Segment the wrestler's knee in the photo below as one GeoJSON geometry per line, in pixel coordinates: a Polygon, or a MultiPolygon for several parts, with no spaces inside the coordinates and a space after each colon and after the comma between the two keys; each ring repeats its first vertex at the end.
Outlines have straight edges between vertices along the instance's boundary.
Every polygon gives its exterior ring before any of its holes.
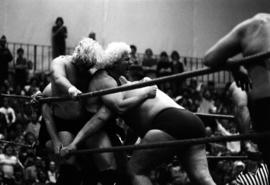
{"type": "MultiPolygon", "coordinates": [[[[166,148],[166,151],[165,151],[161,149],[147,149],[145,150],[135,151],[132,156],[132,157],[129,161],[128,166],[131,173],[138,175],[147,175],[150,171],[155,165],[155,164],[159,162],[159,159],[161,159],[165,156],[169,155],[170,153],[166,148]]],[[[173,140],[174,138],[170,135],[160,130],[154,129],[149,131],[148,131],[142,139],[141,142],[143,144],[147,144],[165,141],[173,140]]]]}

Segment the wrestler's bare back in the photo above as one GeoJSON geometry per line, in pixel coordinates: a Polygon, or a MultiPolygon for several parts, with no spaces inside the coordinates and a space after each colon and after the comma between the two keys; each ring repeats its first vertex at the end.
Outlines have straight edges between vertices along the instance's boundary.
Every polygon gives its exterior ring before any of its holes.
{"type": "MultiPolygon", "coordinates": [[[[82,114],[82,109],[83,107],[81,103],[82,102],[70,100],[72,101],[56,102],[51,103],[51,104],[53,108],[53,114],[58,117],[64,119],[69,120],[73,120],[79,118],[82,114]]],[[[76,73],[75,69],[72,65],[68,60],[71,60],[71,56],[70,58],[69,56],[61,59],[63,60],[58,62],[65,62],[65,67],[67,75],[67,79],[73,84],[76,86],[78,79],[76,79],[76,73]]],[[[47,85],[43,92],[44,96],[52,96],[63,97],[67,96],[67,93],[63,92],[55,83],[51,82],[51,83],[47,85]]]]}
{"type": "MultiPolygon", "coordinates": [[[[129,112],[127,112],[125,116],[124,115],[125,120],[129,126],[136,130],[139,133],[144,134],[148,131],[151,126],[153,120],[158,113],[163,110],[167,108],[178,108],[183,109],[183,107],[178,104],[166,94],[160,90],[158,89],[157,88],[156,97],[154,98],[150,98],[145,101],[139,106],[129,112]]],[[[141,89],[136,89],[129,91],[122,92],[124,93],[124,97],[127,98],[135,96],[145,91],[144,88],[139,88],[141,89]]]]}

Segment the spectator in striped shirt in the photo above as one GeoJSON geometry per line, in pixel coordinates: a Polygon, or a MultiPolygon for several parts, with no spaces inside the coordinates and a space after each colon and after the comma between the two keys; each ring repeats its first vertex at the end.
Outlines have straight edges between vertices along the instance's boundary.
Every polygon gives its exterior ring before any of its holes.
{"type": "Polygon", "coordinates": [[[251,161],[247,161],[246,164],[246,168],[232,181],[232,185],[269,185],[269,183],[268,178],[269,174],[268,170],[267,165],[261,162],[251,161]]]}

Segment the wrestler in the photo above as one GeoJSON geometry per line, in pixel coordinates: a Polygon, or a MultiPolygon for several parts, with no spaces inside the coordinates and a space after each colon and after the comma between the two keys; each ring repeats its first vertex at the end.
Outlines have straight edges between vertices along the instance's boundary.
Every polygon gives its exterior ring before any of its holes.
{"type": "MultiPolygon", "coordinates": [[[[93,66],[102,61],[104,52],[101,46],[94,40],[87,38],[81,40],[71,56],[60,56],[52,61],[52,68],[51,83],[44,89],[43,94],[45,96],[58,96],[63,97],[68,96],[75,98],[79,93],[86,92],[91,76],[90,71],[93,66]]],[[[85,110],[83,102],[70,100],[70,101],[47,103],[42,105],[42,112],[45,123],[50,139],[46,144],[50,148],[57,154],[59,154],[60,148],[69,144],[80,129],[93,115],[85,110]]],[[[114,183],[109,172],[116,169],[115,159],[112,153],[105,153],[93,155],[93,159],[102,177],[99,179],[103,185],[114,183]]],[[[82,166],[78,167],[74,155],[64,160],[64,161],[60,168],[60,176],[57,183],[60,184],[79,184],[80,176],[78,169],[82,166]]],[[[90,141],[87,141],[87,147],[110,147],[111,143],[107,133],[103,130],[101,130],[93,136],[90,141]]],[[[88,176],[96,177],[96,174],[88,174],[88,176]]]]}
{"type": "MultiPolygon", "coordinates": [[[[222,65],[226,65],[226,61],[230,58],[236,55],[241,54],[245,57],[268,51],[270,50],[270,14],[263,13],[259,13],[235,26],[232,30],[211,47],[206,53],[204,59],[204,64],[210,67],[214,67],[222,65]]],[[[270,59],[267,59],[255,62],[251,64],[243,66],[247,70],[247,74],[252,83],[252,88],[250,92],[248,92],[248,106],[254,131],[258,132],[262,132],[270,130],[270,67],[269,69],[270,59]]],[[[260,151],[262,152],[264,159],[269,168],[270,162],[270,144],[264,140],[258,140],[257,143],[260,151]]],[[[242,79],[235,78],[236,82],[242,79]]],[[[245,83],[236,83],[240,85],[245,83]]]]}
{"type": "MultiPolygon", "coordinates": [[[[205,137],[205,129],[201,120],[196,116],[179,105],[163,92],[157,89],[156,96],[148,99],[136,105],[131,109],[127,110],[123,109],[123,102],[140,97],[149,87],[106,95],[99,97],[102,101],[104,105],[108,107],[113,113],[122,117],[125,121],[142,139],[141,143],[143,144],[167,141],[177,139],[183,139],[201,137],[205,137]]],[[[145,184],[151,184],[151,180],[147,176],[151,169],[172,158],[174,154],[179,154],[188,173],[191,180],[199,184],[204,184],[213,185],[215,184],[209,172],[204,145],[189,146],[191,147],[180,148],[150,149],[134,152],[129,162],[130,174],[134,185],[145,184]]],[[[106,53],[107,59],[106,70],[100,70],[94,74],[90,83],[90,89],[94,86],[96,90],[117,87],[119,77],[126,74],[129,64],[127,55],[130,51],[129,45],[123,43],[112,43],[107,46],[106,53]]],[[[83,134],[77,138],[77,142],[81,139],[86,138],[86,135],[90,135],[97,130],[90,121],[85,125],[83,134]]],[[[76,143],[72,143],[72,146],[68,146],[65,150],[72,150],[76,149],[76,143]]],[[[120,79],[123,84],[127,82],[123,76],[120,79]]],[[[89,106],[93,99],[89,97],[89,106]]],[[[128,106],[127,102],[124,106],[128,106]]]]}

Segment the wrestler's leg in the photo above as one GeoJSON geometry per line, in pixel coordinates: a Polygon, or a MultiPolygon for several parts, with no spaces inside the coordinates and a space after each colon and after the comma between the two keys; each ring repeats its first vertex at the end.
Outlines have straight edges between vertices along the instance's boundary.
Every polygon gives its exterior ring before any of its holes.
{"type": "MultiPolygon", "coordinates": [[[[130,173],[131,173],[133,185],[150,185],[152,184],[149,177],[149,173],[151,169],[153,169],[164,162],[166,162],[171,159],[172,159],[174,153],[175,153],[173,149],[167,148],[163,148],[165,149],[150,149],[140,150],[134,151],[134,152],[129,162],[130,173]]],[[[146,135],[142,139],[141,144],[147,144],[160,142],[165,141],[173,140],[174,138],[166,133],[162,131],[158,130],[151,130],[146,133],[146,135]]]]}
{"type": "MultiPolygon", "coordinates": [[[[82,180],[81,174],[79,170],[79,167],[76,162],[75,159],[76,156],[71,156],[67,158],[63,160],[62,159],[59,169],[59,175],[57,183],[57,185],[63,185],[67,184],[74,185],[80,184],[81,178],[82,180]]],[[[64,131],[60,131],[62,132],[58,132],[58,134],[59,138],[63,145],[64,146],[66,146],[71,143],[74,137],[73,136],[70,132],[64,131]]]]}
{"type": "MultiPolygon", "coordinates": [[[[114,184],[117,180],[117,176],[116,171],[117,167],[115,157],[113,153],[106,152],[104,153],[100,153],[92,154],[92,157],[94,162],[100,173],[100,182],[104,185],[109,185],[114,184]]],[[[105,148],[112,147],[111,141],[110,140],[106,132],[104,131],[100,131],[86,140],[86,147],[89,148],[105,148]]]]}
{"type": "Polygon", "coordinates": [[[183,164],[189,176],[190,180],[191,180],[196,183],[194,184],[203,185],[215,185],[215,183],[212,178],[209,171],[208,166],[207,158],[206,157],[205,146],[203,145],[195,145],[193,146],[187,147],[186,149],[181,152],[180,156],[183,162],[183,164]]]}

